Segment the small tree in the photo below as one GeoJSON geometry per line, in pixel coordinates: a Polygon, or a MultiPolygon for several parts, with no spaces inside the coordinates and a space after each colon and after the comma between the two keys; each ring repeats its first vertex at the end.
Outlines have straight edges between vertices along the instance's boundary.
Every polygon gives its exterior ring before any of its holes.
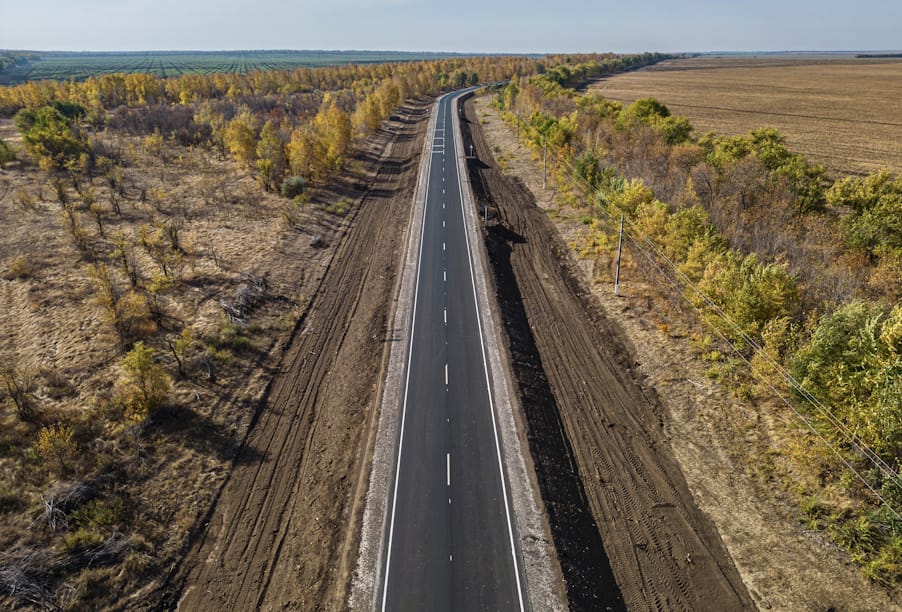
{"type": "MultiPolygon", "coordinates": [[[[30,373],[15,366],[11,360],[4,359],[4,363],[0,365],[0,389],[12,403],[19,418],[24,421],[33,421],[37,414],[34,404],[33,395],[34,378],[30,373]]],[[[0,400],[5,399],[0,394],[0,400]]]]}
{"type": "Polygon", "coordinates": [[[123,233],[118,233],[113,236],[112,241],[114,248],[113,252],[115,259],[121,266],[133,289],[137,288],[141,279],[141,270],[134,251],[134,246],[131,239],[123,233]]]}
{"type": "Polygon", "coordinates": [[[87,150],[88,145],[82,133],[77,129],[76,119],[80,116],[74,112],[67,114],[52,106],[46,106],[35,110],[26,109],[19,112],[16,117],[16,123],[23,136],[23,142],[26,148],[38,161],[42,169],[49,171],[62,169],[79,162],[82,153],[87,150]]]}
{"type": "Polygon", "coordinates": [[[146,346],[140,340],[124,357],[122,363],[123,372],[116,384],[116,396],[125,408],[133,415],[138,418],[143,418],[157,409],[166,401],[171,385],[171,380],[162,367],[155,362],[155,351],[151,348],[146,346]]]}
{"type": "MultiPolygon", "coordinates": [[[[145,296],[134,289],[137,281],[131,290],[125,291],[121,289],[114,273],[104,262],[87,265],[87,272],[95,287],[96,292],[95,297],[97,304],[103,308],[108,320],[115,330],[120,340],[124,345],[130,338],[141,337],[155,330],[153,322],[148,319],[150,314],[145,296]]],[[[135,263],[130,260],[131,254],[125,254],[126,265],[135,263]]]]}
{"type": "Polygon", "coordinates": [[[177,363],[179,379],[185,377],[186,373],[185,362],[194,344],[194,338],[190,328],[185,327],[179,335],[174,338],[168,335],[165,338],[168,346],[177,363]]]}
{"type": "Polygon", "coordinates": [[[73,439],[74,433],[72,428],[59,423],[43,427],[40,431],[34,449],[37,455],[45,461],[55,460],[59,463],[60,473],[65,473],[69,471],[71,462],[77,454],[77,447],[73,439]]]}
{"type": "Polygon", "coordinates": [[[161,133],[157,127],[153,133],[145,137],[143,141],[144,147],[147,153],[152,156],[161,159],[161,161],[165,161],[164,157],[165,141],[161,133]]]}
{"type": "Polygon", "coordinates": [[[256,148],[258,179],[262,187],[268,191],[276,189],[280,184],[280,180],[284,175],[287,165],[285,150],[285,145],[272,122],[268,121],[263,126],[256,148]]]}
{"type": "Polygon", "coordinates": [[[257,138],[257,122],[249,110],[245,109],[244,111],[232,119],[225,129],[223,136],[223,144],[239,162],[251,165],[256,160],[257,138]]]}

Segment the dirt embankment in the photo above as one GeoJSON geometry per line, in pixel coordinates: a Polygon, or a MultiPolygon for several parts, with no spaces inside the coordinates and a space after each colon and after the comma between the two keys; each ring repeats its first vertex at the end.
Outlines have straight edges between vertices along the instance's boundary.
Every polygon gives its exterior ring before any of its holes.
{"type": "Polygon", "coordinates": [[[654,389],[663,408],[664,434],[699,507],[713,520],[751,596],[760,609],[797,610],[901,610],[891,593],[867,581],[859,569],[849,562],[848,554],[799,521],[798,503],[782,492],[780,459],[772,455],[773,437],[798,426],[793,416],[755,401],[741,399],[711,378],[711,362],[702,358],[686,320],[688,314],[674,311],[672,306],[653,299],[661,290],[656,281],[635,268],[639,254],[624,248],[625,266],[618,297],[612,294],[614,271],[610,254],[599,255],[595,246],[596,232],[584,223],[587,212],[580,202],[571,202],[568,193],[542,189],[542,161],[516,139],[516,131],[504,123],[487,97],[475,100],[483,133],[507,175],[521,179],[579,264],[576,270],[610,320],[615,320],[636,366],[643,385],[654,389]]]}
{"type": "Polygon", "coordinates": [[[470,172],[478,200],[491,204],[487,242],[527,424],[529,443],[565,579],[572,609],[653,609],[738,610],[754,606],[713,524],[697,507],[667,444],[658,400],[646,394],[636,380],[632,362],[619,337],[581,281],[566,248],[546,214],[538,208],[529,190],[500,171],[478,125],[471,103],[467,104],[465,143],[474,142],[478,160],[471,160],[470,172]]]}
{"type": "Polygon", "coordinates": [[[231,473],[185,560],[170,578],[159,602],[150,604],[191,610],[252,609],[343,610],[351,567],[356,556],[357,538],[367,466],[384,350],[389,333],[386,326],[395,294],[396,271],[404,242],[402,228],[409,212],[428,109],[426,103],[403,109],[377,136],[360,161],[376,172],[365,193],[310,306],[296,328],[259,415],[237,457],[231,473]]]}

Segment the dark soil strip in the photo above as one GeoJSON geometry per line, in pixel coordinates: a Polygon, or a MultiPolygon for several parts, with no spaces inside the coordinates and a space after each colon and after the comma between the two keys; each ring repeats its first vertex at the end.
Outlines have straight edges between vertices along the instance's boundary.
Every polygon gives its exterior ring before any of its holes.
{"type": "MultiPolygon", "coordinates": [[[[487,228],[486,243],[499,305],[509,345],[516,382],[528,430],[527,437],[536,472],[541,494],[552,530],[552,535],[565,581],[571,610],[625,610],[622,595],[617,585],[597,527],[590,511],[571,447],[562,423],[523,304],[521,292],[511,262],[512,244],[523,243],[523,238],[499,223],[493,223],[487,228]]],[[[468,171],[478,205],[492,204],[491,194],[481,172],[486,166],[475,157],[468,160],[468,171]]],[[[463,139],[468,150],[472,141],[469,122],[462,119],[463,139]]]]}
{"type": "Polygon", "coordinates": [[[531,452],[572,609],[737,610],[754,607],[714,525],[696,505],[666,440],[661,409],[653,392],[640,385],[629,352],[615,324],[608,320],[582,281],[578,268],[545,212],[537,207],[533,196],[520,181],[504,175],[496,165],[471,107],[466,105],[465,146],[479,157],[468,162],[479,205],[489,205],[487,244],[521,398],[531,452]]]}
{"type": "Polygon", "coordinates": [[[528,428],[527,436],[542,496],[552,530],[552,534],[567,588],[568,599],[572,610],[625,610],[622,595],[617,585],[597,527],[590,511],[571,447],[564,430],[522,302],[522,298],[510,260],[512,243],[522,242],[522,238],[501,225],[490,226],[486,240],[500,307],[509,344],[516,381],[528,428]]]}

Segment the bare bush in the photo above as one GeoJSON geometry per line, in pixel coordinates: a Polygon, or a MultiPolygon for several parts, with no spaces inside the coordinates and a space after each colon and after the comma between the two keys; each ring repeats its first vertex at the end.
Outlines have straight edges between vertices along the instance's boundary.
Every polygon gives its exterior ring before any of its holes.
{"type": "Polygon", "coordinates": [[[29,370],[17,366],[12,358],[6,358],[0,368],[0,400],[6,400],[12,403],[19,418],[24,421],[34,421],[37,416],[37,410],[34,399],[35,374],[29,370]]]}
{"type": "Polygon", "coordinates": [[[82,481],[70,481],[57,484],[48,492],[41,495],[43,509],[32,525],[41,525],[54,532],[69,528],[67,515],[74,510],[100,495],[99,490],[92,484],[82,481]]]}
{"type": "Polygon", "coordinates": [[[266,298],[267,290],[266,279],[248,272],[243,272],[240,277],[241,282],[232,298],[220,300],[220,305],[233,323],[243,323],[254,308],[266,298]]]}
{"type": "Polygon", "coordinates": [[[15,549],[0,555],[0,592],[5,594],[20,604],[32,606],[42,609],[54,609],[52,595],[48,587],[48,577],[52,554],[49,550],[29,550],[15,549]]]}

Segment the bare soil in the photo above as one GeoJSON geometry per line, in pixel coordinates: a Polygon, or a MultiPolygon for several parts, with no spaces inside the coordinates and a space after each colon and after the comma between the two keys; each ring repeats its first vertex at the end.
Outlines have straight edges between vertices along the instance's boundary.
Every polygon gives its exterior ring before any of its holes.
{"type": "Polygon", "coordinates": [[[665,62],[637,71],[605,78],[592,87],[605,97],[625,103],[649,96],[657,98],[674,113],[689,118],[697,136],[711,131],[726,135],[744,134],[755,128],[774,127],[786,136],[788,147],[823,165],[835,175],[872,173],[886,167],[895,172],[902,171],[902,143],[898,137],[902,126],[902,59],[810,58],[725,58],[699,57],[665,62]]]}
{"type": "Polygon", "coordinates": [[[404,242],[403,228],[409,213],[428,107],[422,104],[405,108],[374,138],[363,161],[375,171],[307,312],[297,326],[260,411],[211,510],[185,558],[163,588],[162,605],[188,610],[253,609],[308,610],[344,610],[356,549],[378,396],[382,378],[383,355],[391,338],[387,323],[396,291],[396,277],[404,242]]]}
{"type": "Polygon", "coordinates": [[[753,608],[752,602],[712,521],[699,510],[668,444],[661,405],[637,380],[639,375],[616,327],[611,324],[585,285],[578,268],[550,220],[521,181],[503,174],[482,134],[472,103],[468,103],[465,142],[472,138],[479,159],[471,160],[470,173],[479,201],[490,203],[493,219],[488,226],[486,239],[527,424],[529,443],[567,587],[571,609],[669,609],[730,610],[753,608]]]}
{"type": "MultiPolygon", "coordinates": [[[[797,521],[798,508],[776,481],[781,471],[773,456],[774,436],[782,438],[799,426],[778,407],[759,405],[740,400],[709,378],[710,363],[699,359],[680,316],[652,298],[656,290],[641,279],[635,267],[626,267],[619,298],[613,295],[611,258],[598,256],[587,240],[592,231],[580,222],[585,213],[552,187],[542,190],[542,164],[526,147],[517,144],[514,130],[503,123],[487,97],[475,100],[481,131],[498,158],[508,184],[525,211],[513,218],[528,230],[510,245],[511,260],[531,242],[551,241],[544,257],[552,262],[535,266],[540,279],[561,275],[572,277],[578,299],[586,303],[585,313],[603,312],[603,317],[589,316],[590,321],[527,319],[530,329],[518,328],[538,337],[550,325],[555,333],[544,333],[546,343],[567,337],[566,351],[573,355],[584,347],[569,338],[570,330],[586,332],[591,325],[600,325],[611,337],[610,346],[618,346],[625,371],[639,381],[663,427],[652,427],[657,449],[675,458],[698,508],[713,522],[758,609],[802,610],[900,610],[899,606],[884,590],[867,582],[844,553],[819,533],[805,528],[797,521]],[[525,216],[545,218],[531,222],[519,221],[525,216]],[[560,260],[560,272],[555,272],[555,260],[560,260]]],[[[585,490],[607,491],[612,485],[586,478],[580,469],[585,490]]],[[[582,401],[603,407],[605,403],[586,395],[582,401]]],[[[500,207],[504,212],[513,206],[505,196],[500,207]]],[[[542,300],[557,299],[559,288],[542,300]]],[[[532,261],[540,259],[542,249],[537,249],[532,261]]],[[[599,374],[587,373],[589,383],[599,374]]],[[[527,298],[525,312],[532,312],[527,298]]],[[[570,356],[570,364],[581,360],[570,356]]]]}

